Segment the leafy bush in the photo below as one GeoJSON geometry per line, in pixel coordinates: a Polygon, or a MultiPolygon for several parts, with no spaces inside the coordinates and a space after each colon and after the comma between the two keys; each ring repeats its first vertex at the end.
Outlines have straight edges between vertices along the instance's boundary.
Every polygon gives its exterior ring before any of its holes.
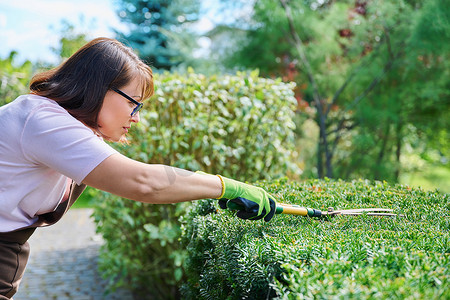
{"type": "Polygon", "coordinates": [[[289,161],[293,147],[295,126],[293,120],[296,101],[292,90],[295,85],[258,77],[258,73],[238,73],[234,76],[218,76],[208,77],[190,72],[187,76],[167,73],[157,78],[155,95],[149,104],[150,108],[141,115],[141,127],[132,133],[132,140],[141,144],[135,151],[130,151],[131,155],[139,157],[143,162],[156,162],[177,167],[214,173],[220,171],[223,175],[242,180],[254,181],[259,179],[284,176],[288,170],[294,170],[295,166],[289,161]]]}
{"type": "Polygon", "coordinates": [[[3,59],[0,58],[0,106],[12,101],[20,95],[25,94],[29,92],[28,86],[29,78],[31,77],[32,69],[32,65],[28,60],[22,64],[17,66],[14,64],[14,60],[17,54],[18,53],[13,51],[7,58],[3,59]]]}
{"type": "Polygon", "coordinates": [[[276,215],[270,223],[245,221],[236,218],[233,212],[217,209],[216,201],[204,200],[194,203],[183,221],[183,242],[188,251],[187,272],[187,283],[181,288],[185,299],[335,299],[450,299],[450,208],[449,195],[438,192],[428,192],[403,186],[389,186],[386,182],[314,180],[300,183],[281,180],[261,181],[256,184],[279,196],[280,202],[326,210],[328,206],[340,209],[378,207],[389,208],[406,217],[337,216],[329,220],[322,220],[289,215],[276,215]]]}
{"type": "MultiPolygon", "coordinates": [[[[279,176],[295,169],[288,163],[294,144],[293,108],[295,104],[291,84],[285,84],[278,80],[259,78],[256,72],[225,76],[208,77],[192,73],[185,75],[167,73],[155,76],[156,93],[140,115],[142,120],[130,133],[131,145],[118,147],[123,154],[146,163],[160,163],[181,168],[217,173],[243,180],[254,180],[279,176]]],[[[122,199],[106,193],[101,193],[94,214],[98,227],[106,242],[101,254],[100,266],[106,276],[110,278],[112,287],[125,286],[136,292],[139,299],[151,297],[165,299],[177,297],[179,284],[183,279],[183,271],[185,252],[180,246],[179,239],[181,232],[179,220],[189,203],[173,205],[150,205],[122,199]]]]}

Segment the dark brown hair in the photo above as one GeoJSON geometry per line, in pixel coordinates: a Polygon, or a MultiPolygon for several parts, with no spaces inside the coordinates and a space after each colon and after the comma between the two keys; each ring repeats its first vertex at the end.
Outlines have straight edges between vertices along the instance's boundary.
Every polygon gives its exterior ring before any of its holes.
{"type": "Polygon", "coordinates": [[[77,119],[93,129],[98,129],[97,120],[98,114],[102,106],[106,92],[113,88],[119,89],[127,84],[136,77],[140,78],[143,100],[151,97],[154,91],[152,70],[128,47],[116,40],[107,38],[97,38],[86,44],[58,67],[38,74],[33,77],[30,84],[30,91],[34,94],[50,98],[55,101],[77,119]]]}

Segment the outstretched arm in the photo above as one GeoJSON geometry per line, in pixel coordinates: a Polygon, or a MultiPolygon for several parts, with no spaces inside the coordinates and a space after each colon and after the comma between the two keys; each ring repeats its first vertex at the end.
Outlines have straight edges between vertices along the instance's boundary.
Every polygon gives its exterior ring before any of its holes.
{"type": "Polygon", "coordinates": [[[90,186],[122,197],[137,201],[158,204],[174,203],[207,198],[216,198],[220,196],[222,191],[222,185],[219,177],[212,175],[206,175],[198,174],[185,170],[158,164],[147,164],[136,161],[119,154],[113,154],[102,162],[92,171],[86,177],[82,182],[90,186]]]}

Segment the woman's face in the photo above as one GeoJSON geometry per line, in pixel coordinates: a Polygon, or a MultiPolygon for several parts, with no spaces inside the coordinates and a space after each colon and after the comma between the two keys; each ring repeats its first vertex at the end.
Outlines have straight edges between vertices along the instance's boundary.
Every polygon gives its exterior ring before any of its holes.
{"type": "MultiPolygon", "coordinates": [[[[132,117],[131,114],[136,105],[121,95],[116,92],[110,90],[106,93],[103,104],[98,116],[98,124],[99,126],[98,131],[107,139],[114,142],[118,142],[127,133],[130,128],[132,123],[136,123],[140,121],[139,112],[132,117]]],[[[129,84],[119,89],[122,90],[121,91],[137,101],[140,102],[142,101],[141,89],[137,78],[132,80],[129,84]]]]}

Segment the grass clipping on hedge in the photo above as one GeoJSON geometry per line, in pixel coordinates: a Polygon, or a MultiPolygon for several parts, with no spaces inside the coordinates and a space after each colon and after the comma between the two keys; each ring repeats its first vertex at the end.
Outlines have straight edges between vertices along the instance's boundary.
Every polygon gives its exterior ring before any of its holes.
{"type": "Polygon", "coordinates": [[[384,182],[355,181],[351,182],[320,180],[298,183],[281,180],[255,183],[278,197],[279,202],[288,203],[324,210],[330,207],[337,209],[368,208],[372,207],[393,208],[395,213],[407,215],[405,217],[337,216],[328,221],[289,215],[276,215],[271,222],[241,220],[235,217],[233,212],[218,209],[215,201],[203,200],[195,203],[184,221],[183,240],[189,253],[187,264],[187,283],[181,288],[185,299],[268,299],[273,298],[290,299],[343,298],[366,299],[374,298],[379,299],[450,299],[449,278],[450,247],[449,243],[450,211],[449,195],[438,192],[427,192],[405,186],[391,186],[384,182]]]}

